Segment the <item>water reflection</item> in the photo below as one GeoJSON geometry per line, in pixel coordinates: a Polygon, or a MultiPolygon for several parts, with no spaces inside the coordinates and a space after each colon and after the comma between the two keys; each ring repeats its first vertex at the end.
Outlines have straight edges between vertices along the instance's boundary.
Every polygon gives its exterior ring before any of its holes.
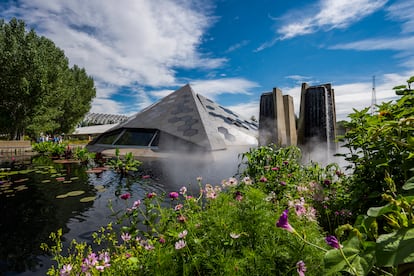
{"type": "Polygon", "coordinates": [[[49,234],[62,227],[65,249],[72,239],[82,242],[92,243],[91,234],[114,219],[108,206],[110,199],[115,210],[125,209],[125,202],[118,197],[123,193],[129,192],[134,200],[143,198],[149,192],[160,194],[164,192],[178,191],[180,187],[185,186],[190,190],[198,191],[197,177],[202,175],[204,183],[218,184],[222,179],[232,176],[227,174],[237,171],[236,167],[238,159],[236,153],[231,160],[222,158],[220,162],[214,162],[203,160],[198,161],[185,159],[161,160],[145,160],[140,170],[133,175],[122,178],[110,169],[99,173],[87,173],[90,171],[86,166],[78,164],[63,164],[54,162],[48,158],[33,157],[27,165],[12,164],[18,169],[27,169],[18,174],[0,177],[0,275],[45,275],[48,268],[54,263],[50,260],[50,256],[44,256],[40,248],[41,242],[49,242],[49,234]],[[94,199],[82,202],[85,198],[94,199]],[[142,177],[147,174],[151,177],[142,177]]]}
{"type": "Polygon", "coordinates": [[[100,174],[86,174],[87,168],[78,164],[56,164],[48,159],[34,158],[29,166],[20,167],[20,172],[13,175],[3,170],[0,187],[0,210],[1,214],[0,221],[0,274],[13,275],[24,272],[31,274],[45,275],[49,263],[42,263],[48,258],[39,258],[43,253],[40,248],[41,242],[48,242],[50,233],[62,228],[65,234],[64,238],[68,242],[74,238],[91,242],[90,234],[110,221],[110,211],[107,206],[109,199],[114,199],[114,206],[118,209],[119,201],[115,195],[128,191],[136,196],[145,194],[146,189],[161,191],[161,186],[150,179],[143,181],[140,175],[121,179],[118,175],[110,171],[105,171],[100,174]],[[85,198],[92,198],[92,201],[80,202],[85,198]],[[134,185],[138,183],[142,185],[134,185]]]}

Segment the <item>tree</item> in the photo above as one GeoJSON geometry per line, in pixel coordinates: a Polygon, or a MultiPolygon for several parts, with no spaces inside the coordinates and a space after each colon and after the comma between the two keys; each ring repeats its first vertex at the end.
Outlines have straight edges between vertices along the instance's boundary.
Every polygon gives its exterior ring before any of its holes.
{"type": "Polygon", "coordinates": [[[96,94],[93,79],[87,75],[85,70],[75,65],[71,68],[64,52],[60,49],[50,40],[44,37],[39,37],[34,30],[27,31],[24,21],[14,18],[7,25],[2,19],[0,22],[0,128],[4,134],[8,134],[10,139],[20,139],[26,134],[35,139],[41,132],[48,133],[66,133],[72,130],[81,118],[87,113],[96,94]]]}

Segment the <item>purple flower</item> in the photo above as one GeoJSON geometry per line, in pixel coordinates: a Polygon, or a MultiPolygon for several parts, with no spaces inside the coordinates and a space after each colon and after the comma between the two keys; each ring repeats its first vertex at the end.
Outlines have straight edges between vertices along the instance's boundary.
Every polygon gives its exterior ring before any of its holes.
{"type": "Polygon", "coordinates": [[[288,165],[290,163],[287,161],[283,161],[284,166],[285,165],[288,165]]]}
{"type": "Polygon", "coordinates": [[[262,176],[259,181],[262,182],[267,182],[268,181],[266,177],[262,176]]]}
{"type": "Polygon", "coordinates": [[[284,181],[280,181],[280,185],[285,186],[286,186],[286,182],[284,181]]]}
{"type": "Polygon", "coordinates": [[[159,243],[164,244],[166,241],[164,237],[160,237],[159,239],[159,243]]]}
{"type": "Polygon", "coordinates": [[[277,223],[276,222],[276,226],[284,229],[290,232],[294,232],[295,231],[293,227],[289,224],[288,219],[288,209],[287,209],[285,210],[284,210],[277,223]]]}
{"type": "Polygon", "coordinates": [[[306,268],[305,264],[302,260],[300,262],[299,260],[296,264],[297,270],[299,276],[305,276],[306,268]]]}
{"type": "Polygon", "coordinates": [[[176,192],[170,192],[169,194],[169,198],[173,199],[177,199],[179,196],[180,195],[176,192]]]}
{"type": "Polygon", "coordinates": [[[131,194],[129,193],[124,193],[126,194],[122,194],[120,197],[121,199],[126,200],[130,198],[131,196],[131,194]]]}
{"type": "Polygon", "coordinates": [[[329,186],[331,184],[331,180],[327,179],[324,180],[324,185],[329,186]]]}
{"type": "Polygon", "coordinates": [[[326,243],[330,246],[334,248],[338,249],[342,246],[339,243],[339,242],[336,237],[331,235],[332,236],[327,236],[325,239],[326,243]]]}

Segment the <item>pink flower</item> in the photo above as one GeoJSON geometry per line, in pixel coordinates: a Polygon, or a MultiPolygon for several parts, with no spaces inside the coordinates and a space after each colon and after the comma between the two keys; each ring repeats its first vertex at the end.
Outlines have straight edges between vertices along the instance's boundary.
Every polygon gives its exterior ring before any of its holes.
{"type": "Polygon", "coordinates": [[[177,199],[179,196],[180,195],[176,192],[170,192],[169,194],[169,198],[173,199],[177,199]]]}
{"type": "Polygon", "coordinates": [[[142,201],[138,200],[134,202],[132,209],[136,209],[140,206],[141,202],[142,201]]]}
{"type": "Polygon", "coordinates": [[[184,186],[180,188],[180,194],[181,194],[183,195],[187,193],[187,188],[184,186]]]}
{"type": "Polygon", "coordinates": [[[284,181],[280,181],[280,185],[285,186],[286,186],[286,182],[284,181]]]}
{"type": "Polygon", "coordinates": [[[178,238],[182,239],[185,238],[188,233],[188,231],[186,230],[184,230],[178,234],[178,238]]]}
{"type": "Polygon", "coordinates": [[[156,193],[154,192],[150,192],[152,193],[148,193],[147,196],[148,199],[154,198],[156,195],[156,193]]]}
{"type": "Polygon", "coordinates": [[[122,240],[125,242],[129,241],[131,239],[131,235],[128,233],[122,233],[121,236],[122,240]]]}
{"type": "Polygon", "coordinates": [[[295,231],[293,227],[288,223],[288,209],[284,210],[278,221],[276,224],[276,226],[286,230],[293,233],[295,231]]]}
{"type": "Polygon", "coordinates": [[[262,176],[259,181],[262,182],[267,182],[268,181],[266,177],[262,176]]]}
{"type": "Polygon", "coordinates": [[[177,211],[181,210],[183,207],[183,205],[181,204],[179,204],[175,206],[174,210],[177,211]]]}
{"type": "Polygon", "coordinates": [[[242,193],[240,191],[236,191],[235,194],[235,200],[240,201],[238,202],[242,201],[243,197],[242,193]]]}
{"type": "Polygon", "coordinates": [[[251,185],[252,183],[252,179],[251,181],[250,177],[246,176],[247,177],[244,177],[242,181],[247,185],[251,185]]]}
{"type": "Polygon", "coordinates": [[[66,264],[68,265],[63,265],[62,269],[60,271],[60,275],[63,276],[69,276],[71,271],[73,267],[73,265],[71,264],[66,264]]]}
{"type": "Polygon", "coordinates": [[[272,171],[279,171],[281,169],[278,167],[274,167],[273,166],[272,171]]]}
{"type": "Polygon", "coordinates": [[[302,260],[296,263],[297,271],[299,276],[305,276],[306,268],[305,264],[302,260]]]}
{"type": "Polygon", "coordinates": [[[187,219],[185,216],[181,215],[180,214],[177,218],[178,221],[182,223],[184,223],[188,220],[187,219]]]}
{"type": "Polygon", "coordinates": [[[142,179],[148,179],[152,176],[148,175],[144,175],[143,174],[142,179]]]}
{"type": "Polygon", "coordinates": [[[164,237],[160,237],[159,239],[159,243],[164,244],[166,241],[164,237]]]}
{"type": "Polygon", "coordinates": [[[126,200],[130,198],[131,196],[131,194],[129,193],[124,193],[126,194],[122,194],[120,197],[121,199],[126,200]]]}
{"type": "Polygon", "coordinates": [[[175,249],[178,250],[179,250],[185,247],[186,246],[186,242],[183,240],[179,240],[179,241],[175,243],[175,249]]]}

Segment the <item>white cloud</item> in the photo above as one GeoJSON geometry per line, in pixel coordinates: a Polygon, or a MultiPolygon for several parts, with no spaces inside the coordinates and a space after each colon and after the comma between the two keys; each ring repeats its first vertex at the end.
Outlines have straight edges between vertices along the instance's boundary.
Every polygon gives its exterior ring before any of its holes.
{"type": "Polygon", "coordinates": [[[242,78],[220,78],[222,79],[206,80],[197,80],[190,83],[194,91],[210,99],[215,100],[216,96],[220,94],[244,94],[248,95],[252,92],[248,91],[253,88],[259,87],[259,84],[242,78]]]}
{"type": "Polygon", "coordinates": [[[386,38],[381,38],[369,39],[347,43],[334,45],[329,48],[331,49],[355,50],[363,51],[382,50],[411,51],[412,53],[414,46],[414,37],[390,37],[386,38]]]}
{"type": "Polygon", "coordinates": [[[278,36],[271,41],[266,42],[255,50],[259,51],[272,46],[279,40],[284,40],[317,32],[321,30],[326,31],[345,28],[380,9],[386,4],[388,0],[320,0],[316,5],[312,4],[290,12],[277,20],[281,22],[281,26],[276,31],[278,36]]]}
{"type": "Polygon", "coordinates": [[[205,3],[201,8],[189,0],[176,1],[170,0],[125,0],[121,1],[79,0],[63,1],[21,0],[12,3],[8,10],[1,13],[10,17],[15,16],[24,20],[30,28],[33,27],[39,35],[43,35],[53,40],[58,47],[64,50],[70,62],[84,68],[94,78],[97,85],[97,98],[94,102],[98,110],[104,103],[111,104],[111,111],[122,111],[121,107],[116,102],[111,102],[110,97],[117,92],[117,88],[124,86],[140,87],[145,86],[151,86],[155,87],[177,85],[175,68],[199,68],[212,69],[220,66],[227,60],[223,58],[214,58],[201,54],[198,49],[205,31],[215,19],[209,16],[210,7],[205,3]],[[100,90],[101,86],[110,86],[114,89],[100,90]]]}
{"type": "Polygon", "coordinates": [[[170,94],[174,92],[174,90],[168,89],[163,89],[165,90],[161,90],[151,91],[148,93],[157,98],[161,98],[165,97],[170,94]]]}
{"type": "Polygon", "coordinates": [[[402,29],[403,33],[412,33],[414,30],[414,20],[413,16],[414,12],[414,5],[411,1],[401,0],[399,1],[398,1],[394,4],[390,6],[387,10],[389,12],[388,17],[389,19],[399,21],[403,21],[402,29]]]}
{"type": "Polygon", "coordinates": [[[229,53],[241,48],[249,44],[250,41],[248,40],[244,40],[231,46],[224,52],[229,53]]]}
{"type": "Polygon", "coordinates": [[[226,107],[246,119],[250,119],[253,115],[258,121],[259,119],[259,113],[260,105],[259,101],[255,100],[250,102],[227,106],[226,107]]]}
{"type": "Polygon", "coordinates": [[[321,0],[318,5],[319,12],[311,13],[304,12],[308,16],[298,21],[291,22],[289,18],[288,23],[282,26],[277,32],[281,35],[280,39],[287,39],[306,34],[313,33],[321,29],[326,30],[338,29],[345,28],[352,24],[373,13],[384,6],[387,2],[387,0],[321,0]]]}

